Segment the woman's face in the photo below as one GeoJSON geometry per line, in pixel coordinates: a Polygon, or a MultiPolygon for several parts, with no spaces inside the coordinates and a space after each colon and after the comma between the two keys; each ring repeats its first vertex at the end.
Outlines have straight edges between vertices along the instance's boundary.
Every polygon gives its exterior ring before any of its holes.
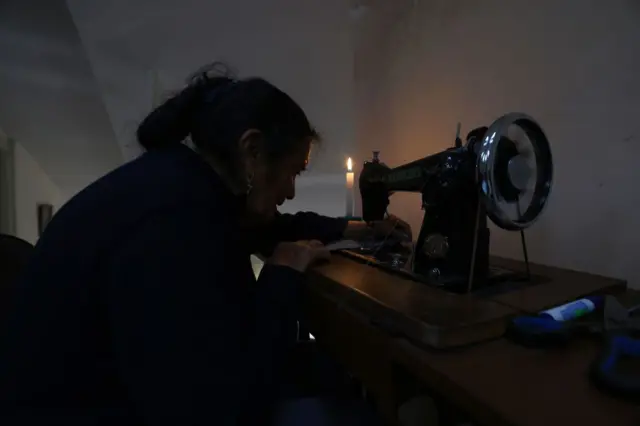
{"type": "Polygon", "coordinates": [[[308,162],[310,147],[310,141],[298,144],[288,155],[272,163],[265,158],[260,158],[254,164],[252,186],[247,198],[247,207],[252,218],[259,222],[268,222],[276,215],[278,206],[295,197],[295,179],[301,172],[305,170],[308,162]]]}

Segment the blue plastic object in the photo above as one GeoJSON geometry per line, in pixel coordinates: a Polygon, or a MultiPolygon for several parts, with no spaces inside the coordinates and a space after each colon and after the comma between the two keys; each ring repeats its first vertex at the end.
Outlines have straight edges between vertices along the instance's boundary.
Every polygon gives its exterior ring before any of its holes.
{"type": "Polygon", "coordinates": [[[563,323],[546,316],[521,316],[513,319],[507,330],[507,337],[516,342],[523,345],[536,347],[562,344],[567,342],[571,339],[572,330],[563,323]]]}
{"type": "Polygon", "coordinates": [[[605,348],[593,364],[591,371],[591,376],[595,383],[605,391],[627,398],[636,399],[640,399],[640,376],[616,370],[616,368],[622,358],[629,357],[640,361],[640,340],[627,335],[613,335],[606,341],[605,348]]]}
{"type": "MultiPolygon", "coordinates": [[[[590,371],[591,378],[602,390],[625,398],[640,399],[640,376],[621,371],[617,368],[622,358],[632,358],[636,361],[640,361],[640,340],[632,335],[635,330],[630,322],[627,329],[623,324],[619,329],[606,327],[606,318],[604,325],[591,322],[576,322],[555,320],[551,315],[542,314],[535,316],[522,316],[514,318],[507,329],[507,337],[516,342],[526,346],[535,347],[546,347],[561,344],[565,344],[578,334],[592,334],[594,331],[604,333],[604,347],[592,364],[590,371]]],[[[603,304],[604,298],[594,298],[593,302],[597,309],[603,304]]],[[[569,311],[564,313],[555,312],[568,317],[576,314],[569,311]]],[[[579,312],[578,317],[584,314],[579,312]]]]}
{"type": "Polygon", "coordinates": [[[604,298],[601,296],[591,296],[573,301],[541,312],[540,315],[546,317],[562,322],[576,319],[601,308],[604,302],[604,298]]]}

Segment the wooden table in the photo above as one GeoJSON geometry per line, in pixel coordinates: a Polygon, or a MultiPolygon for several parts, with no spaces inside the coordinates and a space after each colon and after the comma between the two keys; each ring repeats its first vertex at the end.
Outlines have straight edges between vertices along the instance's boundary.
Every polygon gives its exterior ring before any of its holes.
{"type": "MultiPolygon", "coordinates": [[[[332,264],[315,270],[312,274],[307,308],[311,330],[319,343],[357,377],[361,380],[373,398],[383,418],[390,424],[396,424],[398,403],[402,402],[403,390],[399,377],[407,375],[425,384],[433,394],[441,396],[465,412],[479,424],[512,426],[597,425],[625,426],[640,425],[640,407],[608,396],[595,389],[587,377],[588,368],[600,347],[596,340],[577,340],[564,349],[540,350],[523,348],[500,338],[456,349],[438,350],[419,347],[395,332],[391,326],[371,320],[382,310],[376,303],[385,305],[385,311],[397,304],[414,304],[421,300],[417,286],[423,286],[388,274],[386,286],[399,287],[399,293],[380,301],[366,291],[375,288],[369,271],[372,267],[337,257],[332,264]],[[364,268],[365,277],[356,288],[350,279],[358,268],[364,268]],[[342,286],[354,290],[346,293],[339,290],[342,286]]],[[[639,293],[624,292],[624,283],[618,280],[571,271],[534,265],[534,271],[549,274],[556,281],[574,282],[556,295],[551,287],[528,294],[502,295],[496,305],[481,312],[499,310],[507,316],[523,312],[536,312],[570,296],[568,288],[580,287],[588,293],[600,289],[620,294],[626,303],[640,302],[639,293]]]]}

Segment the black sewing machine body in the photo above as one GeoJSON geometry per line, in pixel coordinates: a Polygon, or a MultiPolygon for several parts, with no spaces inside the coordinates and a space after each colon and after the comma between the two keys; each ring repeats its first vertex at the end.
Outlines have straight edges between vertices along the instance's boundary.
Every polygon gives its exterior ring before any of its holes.
{"type": "Polygon", "coordinates": [[[400,191],[421,193],[424,213],[422,225],[413,249],[410,266],[400,247],[392,249],[380,245],[366,253],[376,264],[401,270],[423,281],[460,293],[483,288],[493,283],[494,279],[503,280],[506,272],[493,270],[489,267],[490,237],[487,216],[504,229],[523,229],[531,224],[540,213],[547,199],[551,185],[551,156],[546,139],[540,140],[541,130],[532,120],[521,114],[512,114],[501,118],[489,128],[481,127],[470,132],[464,146],[458,137],[454,147],[392,169],[380,161],[378,152],[374,152],[372,160],[365,162],[359,178],[359,184],[362,201],[362,216],[365,221],[381,220],[386,214],[390,195],[400,191]],[[537,174],[534,199],[523,216],[528,220],[520,222],[508,220],[497,204],[498,200],[517,203],[525,190],[523,182],[529,179],[514,172],[519,153],[514,142],[496,131],[496,127],[506,134],[505,117],[516,123],[519,116],[523,128],[529,129],[532,136],[536,136],[536,166],[543,171],[537,174]]]}

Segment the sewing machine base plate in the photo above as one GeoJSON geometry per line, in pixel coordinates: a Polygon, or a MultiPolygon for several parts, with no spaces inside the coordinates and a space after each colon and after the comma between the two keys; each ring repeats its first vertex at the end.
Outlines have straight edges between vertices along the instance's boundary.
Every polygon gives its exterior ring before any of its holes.
{"type": "Polygon", "coordinates": [[[369,321],[395,335],[404,337],[420,345],[441,349],[462,346],[502,336],[510,318],[524,312],[535,314],[543,310],[592,294],[615,293],[626,289],[625,281],[531,263],[530,268],[532,280],[519,283],[514,277],[524,277],[525,266],[522,262],[496,257],[490,259],[496,279],[502,277],[503,281],[471,293],[459,294],[419,281],[401,271],[395,271],[369,264],[367,258],[353,253],[334,254],[332,261],[313,268],[310,288],[315,292],[319,292],[344,308],[357,312],[369,321]]]}
{"type": "MultiPolygon", "coordinates": [[[[481,298],[487,298],[543,283],[548,282],[549,278],[539,275],[524,273],[493,265],[489,267],[490,275],[484,282],[477,281],[472,287],[471,293],[475,296],[481,298]]],[[[413,273],[400,266],[394,266],[392,261],[386,261],[358,251],[350,250],[344,250],[339,253],[354,260],[371,266],[380,268],[389,273],[446,291],[459,294],[463,294],[468,292],[468,285],[466,277],[447,283],[443,282],[437,283],[425,276],[413,273]]]]}

